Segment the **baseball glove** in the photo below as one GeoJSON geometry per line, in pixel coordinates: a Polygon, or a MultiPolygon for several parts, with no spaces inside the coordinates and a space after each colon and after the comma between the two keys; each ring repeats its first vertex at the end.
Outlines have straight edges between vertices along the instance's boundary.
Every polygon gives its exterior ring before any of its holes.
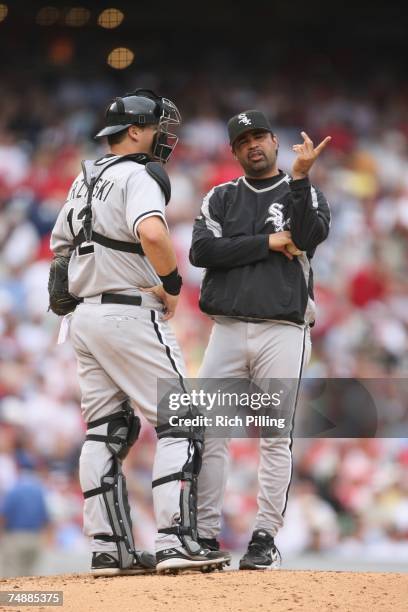
{"type": "Polygon", "coordinates": [[[49,299],[49,307],[56,315],[63,316],[73,311],[80,301],[71,295],[68,290],[68,268],[70,257],[60,255],[56,255],[51,262],[48,285],[49,299]]]}

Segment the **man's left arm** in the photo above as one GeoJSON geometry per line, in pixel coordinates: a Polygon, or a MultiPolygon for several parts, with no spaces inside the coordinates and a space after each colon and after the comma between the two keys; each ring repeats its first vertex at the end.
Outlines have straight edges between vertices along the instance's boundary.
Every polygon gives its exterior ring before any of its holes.
{"type": "Polygon", "coordinates": [[[317,246],[327,238],[330,226],[330,210],[327,200],[322,192],[318,188],[311,184],[308,177],[291,181],[290,186],[292,198],[292,203],[290,213],[290,230],[294,244],[302,251],[314,251],[317,246]]]}
{"type": "Polygon", "coordinates": [[[74,248],[73,243],[73,236],[69,226],[66,203],[60,211],[57,219],[51,234],[50,243],[50,248],[54,255],[70,256],[74,248]]]}
{"type": "Polygon", "coordinates": [[[292,196],[292,203],[290,213],[290,229],[293,242],[301,251],[313,252],[320,242],[326,239],[329,232],[330,222],[330,213],[328,203],[322,192],[312,185],[309,180],[308,174],[314,163],[323,150],[331,140],[330,136],[326,137],[316,148],[306,132],[302,131],[301,133],[304,143],[293,145],[293,150],[297,155],[293,165],[292,174],[293,180],[289,183],[292,196]]]}
{"type": "Polygon", "coordinates": [[[72,221],[68,222],[66,211],[67,207],[65,203],[59,214],[51,234],[50,243],[50,248],[54,255],[50,265],[48,284],[49,302],[49,309],[59,316],[63,316],[73,311],[78,303],[78,299],[69,293],[68,269],[69,265],[70,257],[74,249],[73,240],[73,231],[67,229],[67,226],[72,226],[72,221]]]}

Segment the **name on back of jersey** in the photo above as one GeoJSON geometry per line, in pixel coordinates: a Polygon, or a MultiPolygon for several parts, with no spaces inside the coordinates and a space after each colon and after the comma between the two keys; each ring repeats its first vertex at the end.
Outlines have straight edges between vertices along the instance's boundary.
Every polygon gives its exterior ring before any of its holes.
{"type": "MultiPolygon", "coordinates": [[[[105,202],[108,196],[114,185],[114,182],[107,179],[101,177],[96,183],[94,189],[93,196],[93,200],[97,199],[105,202]]],[[[84,178],[75,180],[72,186],[68,196],[68,200],[76,199],[81,198],[86,198],[88,192],[88,188],[86,184],[84,178]]]]}

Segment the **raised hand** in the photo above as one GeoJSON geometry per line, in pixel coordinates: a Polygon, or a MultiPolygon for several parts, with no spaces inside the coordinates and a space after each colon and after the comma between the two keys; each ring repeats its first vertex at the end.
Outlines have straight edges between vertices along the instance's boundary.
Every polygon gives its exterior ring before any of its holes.
{"type": "Polygon", "coordinates": [[[331,136],[327,136],[316,148],[307,133],[302,131],[301,135],[304,141],[303,144],[295,144],[292,148],[297,155],[292,168],[292,176],[294,180],[305,178],[313,164],[322,151],[331,140],[331,136]]]}

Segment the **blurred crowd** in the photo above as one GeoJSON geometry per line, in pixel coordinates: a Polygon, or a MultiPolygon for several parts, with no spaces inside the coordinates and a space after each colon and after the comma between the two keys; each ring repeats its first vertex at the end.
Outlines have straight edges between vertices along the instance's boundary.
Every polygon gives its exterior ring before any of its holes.
{"type": "MultiPolygon", "coordinates": [[[[408,90],[374,81],[358,94],[341,86],[296,82],[296,91],[290,78],[266,78],[262,83],[228,82],[221,88],[201,75],[180,78],[166,95],[173,97],[184,117],[179,143],[168,166],[173,194],[167,215],[185,284],[174,326],[192,377],[198,371],[212,322],[198,311],[201,271],[190,266],[188,256],[193,218],[198,214],[203,195],[214,185],[238,176],[240,171],[227,146],[226,121],[233,113],[255,107],[268,113],[280,141],[279,166],[289,174],[293,158],[291,148],[304,128],[316,142],[330,134],[333,140],[316,165],[312,178],[330,200],[332,223],[329,239],[318,248],[313,262],[318,313],[312,333],[313,353],[307,377],[405,378],[408,364],[408,240],[408,90]]],[[[100,157],[105,149],[91,138],[101,124],[106,101],[119,93],[110,81],[66,79],[49,84],[33,83],[22,91],[12,82],[6,83],[0,106],[0,538],[7,535],[7,515],[12,507],[9,497],[28,485],[42,493],[46,509],[33,523],[49,545],[66,550],[83,550],[87,546],[81,533],[82,497],[77,478],[78,457],[84,434],[73,352],[69,344],[56,345],[59,321],[48,309],[49,235],[71,182],[80,169],[80,159],[100,157]]],[[[372,546],[385,558],[408,548],[408,439],[297,440],[295,470],[285,526],[280,537],[284,548],[295,551],[353,551],[372,546]]],[[[255,512],[257,441],[232,440],[231,477],[226,498],[223,541],[231,550],[244,548],[255,512]]],[[[150,483],[155,434],[146,425],[126,464],[135,528],[140,544],[151,545],[154,531],[150,483]]],[[[150,74],[141,85],[161,87],[150,74]]]]}

